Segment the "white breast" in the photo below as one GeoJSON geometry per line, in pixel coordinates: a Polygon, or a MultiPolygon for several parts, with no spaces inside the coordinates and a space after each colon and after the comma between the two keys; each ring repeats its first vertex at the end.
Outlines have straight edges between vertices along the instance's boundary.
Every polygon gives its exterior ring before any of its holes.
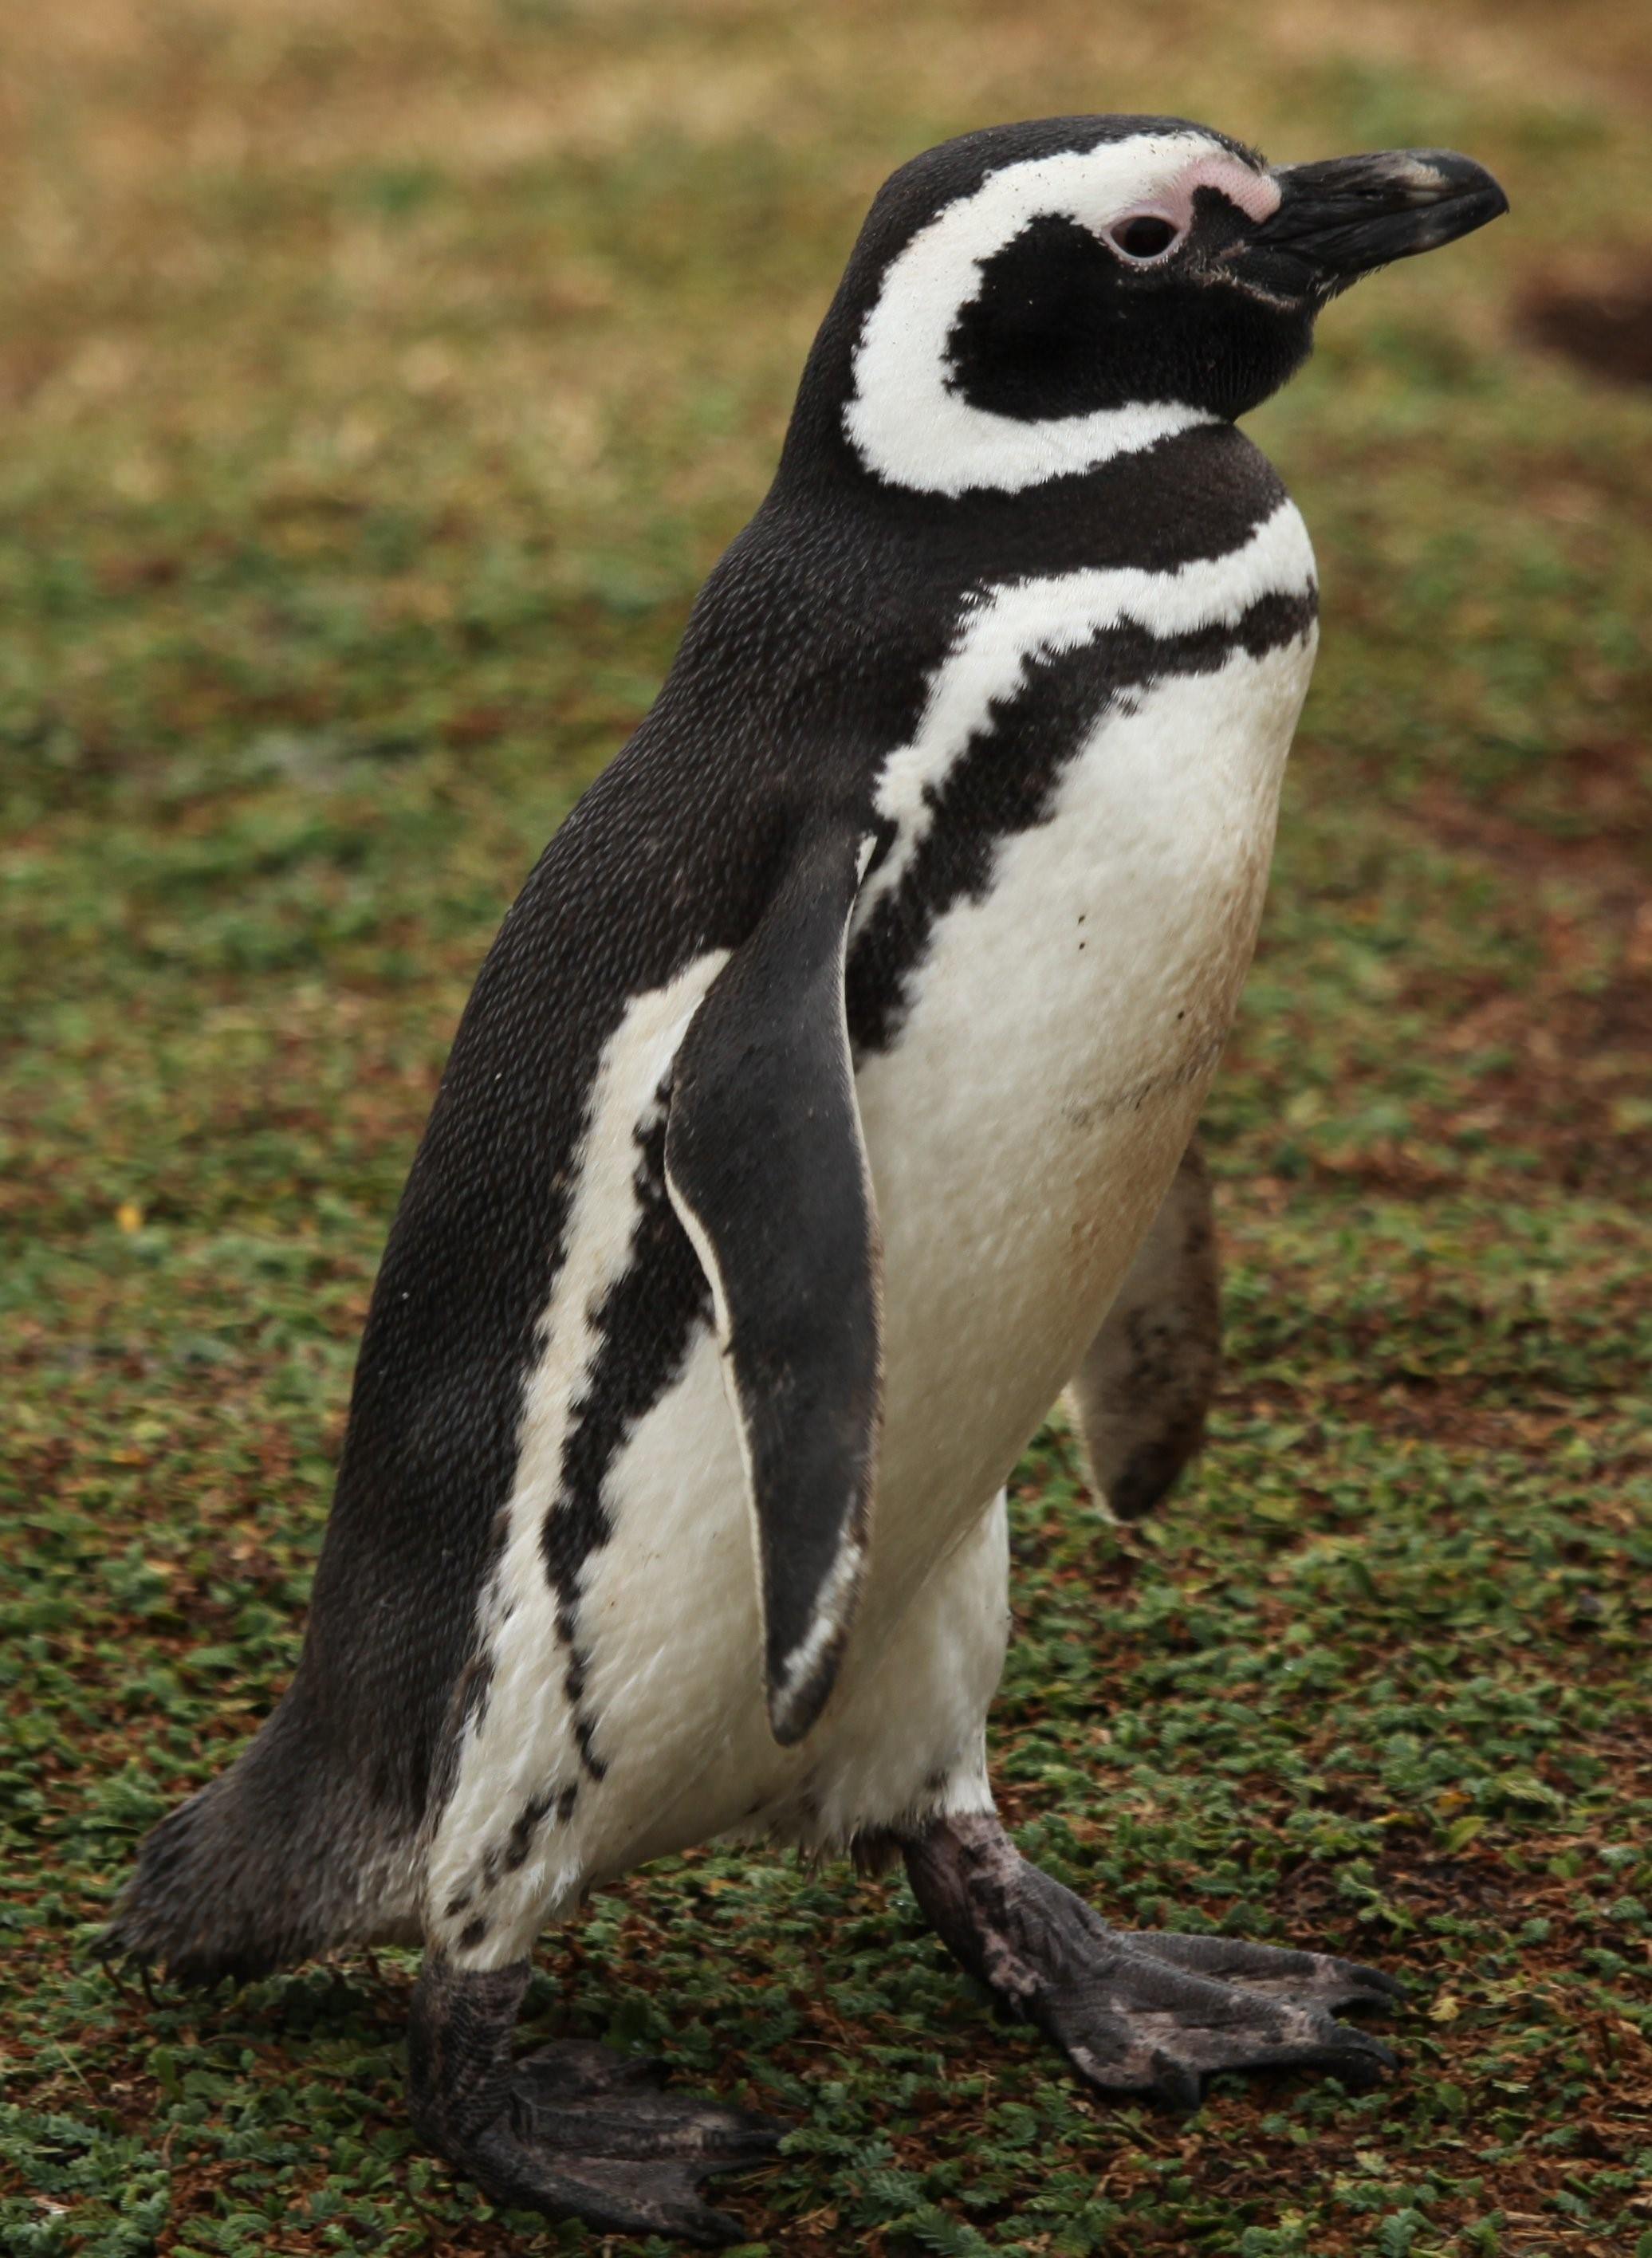
{"type": "Polygon", "coordinates": [[[1110,714],[1064,777],[1049,820],[1003,843],[987,898],[960,903],[936,928],[897,1047],[867,1061],[857,1086],[886,1242],[887,1411],[876,1542],[898,1587],[947,1537],[947,1518],[984,1504],[1093,1337],[1193,1130],[1237,1001],[1262,908],[1283,766],[1312,661],[1306,640],[1256,659],[1238,653],[1216,672],[1164,680],[1130,714],[1110,714]]]}

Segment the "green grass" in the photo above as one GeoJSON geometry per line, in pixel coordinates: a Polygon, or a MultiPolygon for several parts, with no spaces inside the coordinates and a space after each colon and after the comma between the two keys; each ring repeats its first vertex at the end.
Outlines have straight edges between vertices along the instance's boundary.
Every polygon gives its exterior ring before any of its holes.
{"type": "Polygon", "coordinates": [[[1209,1121],[1228,1242],[1229,1365],[1209,1455],[1168,1512],[1133,1534],[1097,1518],[1057,1427],[1029,1455],[1015,1499],[1018,1634],[996,1720],[996,1780],[1027,1849],[1118,1919],[1195,1922],[1358,1952],[1412,1976],[1400,2077],[1376,2093],[1225,2082],[1191,2120],[1097,2104],[948,1968],[903,1887],[708,1854],[651,1868],[544,1943],[532,2014],[667,2051],[684,2078],[797,2116],[789,2156],[737,2200],[755,2246],[789,2254],[1148,2251],[1200,2258],[1652,2258],[1652,1503],[1646,1206],[1652,953],[1648,878],[1652,405],[1520,344],[1522,295],[1633,252],[1652,47],[1613,5],[1036,7],[702,5],[89,0],[0,34],[0,780],[7,1062],[0,1103],[4,1906],[0,2243],[20,2256],[594,2249],[584,2231],[493,2215],[411,2140],[400,2101],[408,1958],[356,1956],[209,2001],[118,1993],[83,1952],[146,1824],[235,1750],[291,1670],[372,1267],[459,1006],[496,920],[545,835],[652,697],[699,579],[763,488],[802,354],[872,188],[911,150],[975,122],[1081,105],[1181,109],[1291,157],[1402,141],[1465,146],[1507,181],[1514,218],[1334,308],[1310,372],[1254,422],[1309,517],[1324,572],[1325,648],[1291,778],[1264,947],[1209,1121]]]}

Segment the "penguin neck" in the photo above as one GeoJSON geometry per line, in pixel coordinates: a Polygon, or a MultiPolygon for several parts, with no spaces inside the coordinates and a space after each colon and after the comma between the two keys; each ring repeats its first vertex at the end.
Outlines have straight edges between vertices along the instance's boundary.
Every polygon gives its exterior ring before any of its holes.
{"type": "Polygon", "coordinates": [[[1199,413],[1156,420],[1150,403],[1130,444],[1115,445],[1069,464],[1058,458],[1044,475],[1018,483],[965,486],[954,492],[903,484],[880,475],[858,453],[847,430],[845,354],[837,367],[811,363],[762,517],[787,523],[796,541],[800,526],[818,527],[837,557],[856,551],[876,574],[901,572],[911,558],[932,582],[955,578],[961,584],[1113,564],[1165,569],[1236,548],[1286,496],[1272,465],[1234,423],[1199,413]]]}

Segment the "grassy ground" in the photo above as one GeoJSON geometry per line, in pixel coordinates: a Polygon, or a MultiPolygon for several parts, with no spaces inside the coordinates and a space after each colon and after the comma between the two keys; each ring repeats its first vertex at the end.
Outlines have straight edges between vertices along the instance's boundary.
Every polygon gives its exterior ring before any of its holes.
{"type": "Polygon", "coordinates": [[[0,1108],[4,1338],[4,2069],[0,2242],[19,2254],[579,2251],[584,2232],[493,2215],[411,2142],[399,2098],[407,1959],[358,1956],[210,2003],[119,1995],[81,1956],[145,1826],[235,1749],[290,1670],[373,1263],[459,1005],[494,923],[544,835],[651,697],[700,576],[762,489],[803,350],[876,180],[924,142],[991,117],[1084,106],[1184,110],[1293,156],[1400,142],[1465,146],[1507,181],[1515,218],[1334,309],[1309,374],[1255,421],[1315,528],[1324,573],[1326,647],[1291,779],[1266,941],[1210,1120],[1230,1257],[1230,1368],[1206,1464],[1158,1524],[1126,1535],[1100,1523],[1053,1429],[1025,1464],[1016,1503],[1019,1633],[996,1720],[996,1779],[1025,1844],[1112,1914],[1333,1944],[1413,1974],[1400,2078],[1358,2098],[1326,2085],[1224,2086],[1190,2120],[1096,2105],[948,1970],[903,1887],[711,1856],[658,1866],[545,1944],[535,2013],[666,2049],[687,2077],[798,2115],[790,2157],[739,2200],[755,2247],[797,2254],[1149,2251],[1226,2258],[1652,2253],[1652,1791],[1646,1185],[1652,923],[1647,862],[1652,404],[1526,344],[1531,299],[1635,254],[1652,47],[1616,2],[1249,6],[564,4],[554,0],[80,0],[0,32],[1,769],[10,1057],[0,1108]]]}

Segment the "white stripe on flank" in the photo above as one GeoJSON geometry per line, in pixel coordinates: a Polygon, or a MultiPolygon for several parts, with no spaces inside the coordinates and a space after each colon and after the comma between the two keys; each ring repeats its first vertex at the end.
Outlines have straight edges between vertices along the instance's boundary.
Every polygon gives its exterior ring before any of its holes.
{"type": "Polygon", "coordinates": [[[442,1907],[469,1890],[476,1895],[466,1914],[486,1914],[490,1934],[466,1964],[493,1966],[521,1943],[514,1921],[535,1914],[551,1889],[547,1854],[555,1851],[556,1826],[543,1827],[526,1864],[501,1876],[485,1903],[476,1886],[478,1864],[488,1847],[501,1843],[519,1810],[551,1782],[571,1786],[578,1777],[570,1709],[560,1682],[566,1658],[542,1550],[542,1527],[561,1489],[563,1452],[601,1342],[597,1320],[606,1294],[627,1267],[637,1211],[638,1133],[656,1118],[660,1088],[691,1017],[728,955],[719,949],[698,956],[665,986],[635,997],[605,1047],[592,1090],[561,1264],[536,1332],[539,1357],[526,1387],[507,1534],[499,1564],[481,1599],[479,1643],[493,1665],[485,1709],[464,1734],[454,1792],[439,1821],[429,1864],[427,1896],[434,1934],[443,1935],[464,1924],[441,1919],[442,1907]]]}
{"type": "Polygon", "coordinates": [[[953,650],[935,672],[922,717],[912,738],[887,756],[876,795],[878,812],[897,827],[892,850],[862,888],[853,927],[858,934],[880,899],[899,884],[932,823],[935,794],[976,735],[990,729],[992,706],[1014,698],[1036,660],[1076,648],[1126,620],[1159,637],[1184,634],[1212,625],[1235,624],[1251,606],[1267,594],[1307,593],[1314,584],[1314,558],[1305,526],[1294,504],[1286,500],[1240,546],[1223,555],[1159,572],[1131,567],[1093,570],[1008,584],[967,600],[953,650]]]}
{"type": "Polygon", "coordinates": [[[1055,477],[1079,473],[1216,417],[1202,408],[1175,401],[1138,401],[1081,415],[1030,422],[973,407],[953,388],[948,344],[959,314],[980,292],[982,265],[1039,216],[1067,217],[1098,233],[1110,222],[1138,205],[1180,216],[1198,187],[1216,187],[1255,218],[1264,218],[1279,202],[1278,185],[1202,132],[1143,136],[1010,165],[992,174],[976,192],[947,206],[891,260],[854,354],[854,393],[844,409],[845,433],[867,467],[898,486],[954,495],[975,487],[1014,491],[1055,477]]]}

